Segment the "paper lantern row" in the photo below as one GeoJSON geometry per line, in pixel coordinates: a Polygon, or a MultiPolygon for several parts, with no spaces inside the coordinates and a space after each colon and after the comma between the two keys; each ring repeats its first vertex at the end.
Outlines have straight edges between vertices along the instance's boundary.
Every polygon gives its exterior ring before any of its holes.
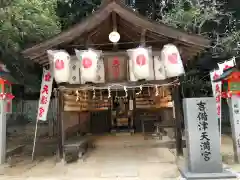
{"type": "MultiPolygon", "coordinates": [[[[104,63],[102,57],[101,59],[102,52],[90,49],[88,50],[75,50],[77,59],[71,59],[69,54],[65,51],[60,50],[56,51],[49,50],[48,54],[50,62],[53,66],[53,70],[55,79],[57,83],[67,82],[72,84],[79,83],[83,84],[86,82],[102,83],[105,82],[105,76],[104,63]],[[79,68],[80,70],[80,77],[79,74],[79,68]]],[[[161,52],[161,56],[157,56],[153,57],[151,48],[143,48],[141,47],[133,49],[127,50],[127,52],[129,59],[129,69],[130,81],[136,81],[144,79],[149,80],[161,80],[172,77],[180,76],[184,73],[184,69],[180,55],[177,47],[171,44],[166,44],[163,48],[161,52]]]]}

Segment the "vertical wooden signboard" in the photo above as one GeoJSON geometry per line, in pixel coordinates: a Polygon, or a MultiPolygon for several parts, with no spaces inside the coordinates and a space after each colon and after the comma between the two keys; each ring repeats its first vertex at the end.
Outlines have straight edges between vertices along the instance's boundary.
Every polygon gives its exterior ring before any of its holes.
{"type": "Polygon", "coordinates": [[[127,61],[127,57],[125,56],[114,56],[110,55],[112,56],[105,56],[104,58],[105,74],[106,82],[110,83],[119,82],[127,81],[127,61]]]}

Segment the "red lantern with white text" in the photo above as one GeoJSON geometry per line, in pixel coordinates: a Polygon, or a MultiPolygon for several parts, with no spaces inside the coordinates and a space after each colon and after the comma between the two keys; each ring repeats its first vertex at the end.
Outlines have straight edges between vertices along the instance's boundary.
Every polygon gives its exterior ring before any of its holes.
{"type": "Polygon", "coordinates": [[[185,73],[182,61],[180,55],[180,54],[176,46],[172,44],[166,44],[168,45],[164,45],[164,46],[161,53],[161,60],[162,60],[165,67],[166,76],[169,77],[174,77],[183,75],[185,73]]]}
{"type": "Polygon", "coordinates": [[[97,79],[98,72],[97,74],[98,68],[98,63],[101,53],[100,51],[97,51],[89,49],[90,50],[82,50],[84,51],[75,50],[77,58],[81,61],[80,68],[81,74],[81,78],[82,82],[80,83],[91,82],[95,82],[97,79]]]}

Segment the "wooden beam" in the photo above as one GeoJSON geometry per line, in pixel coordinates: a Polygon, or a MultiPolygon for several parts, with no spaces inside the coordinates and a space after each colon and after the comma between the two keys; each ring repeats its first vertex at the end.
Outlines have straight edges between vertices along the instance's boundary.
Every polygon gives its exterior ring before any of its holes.
{"type": "MultiPolygon", "coordinates": [[[[116,32],[118,31],[117,22],[117,16],[115,12],[112,12],[112,17],[111,15],[112,19],[112,25],[113,31],[117,31],[116,32]]],[[[115,52],[118,48],[118,44],[117,43],[113,43],[113,50],[115,50],[115,52]]]]}
{"type": "Polygon", "coordinates": [[[117,31],[117,20],[116,13],[114,12],[112,12],[112,21],[113,31],[117,31]]]}
{"type": "Polygon", "coordinates": [[[39,63],[43,61],[49,61],[48,56],[44,54],[45,55],[32,59],[34,62],[39,63]]]}
{"type": "Polygon", "coordinates": [[[24,57],[32,59],[36,59],[42,56],[46,53],[45,51],[41,51],[41,52],[36,53],[26,56],[24,56],[24,57]]]}
{"type": "MultiPolygon", "coordinates": [[[[71,43],[72,44],[84,44],[87,34],[84,34],[83,37],[81,37],[74,39],[71,43]]],[[[67,46],[67,45],[66,44],[66,46],[67,46]]],[[[69,44],[70,44],[70,43],[69,43],[69,44]]]]}
{"type": "Polygon", "coordinates": [[[39,65],[46,67],[45,66],[49,65],[49,62],[43,62],[39,65]]]}
{"type": "Polygon", "coordinates": [[[89,48],[93,48],[94,46],[91,39],[91,35],[90,37],[89,34],[85,40],[85,44],[84,42],[85,46],[85,48],[88,49],[89,48]]]}
{"type": "Polygon", "coordinates": [[[62,112],[63,108],[63,94],[60,90],[56,90],[55,95],[55,99],[56,97],[58,101],[57,106],[57,133],[58,139],[57,137],[58,145],[58,151],[57,153],[58,161],[62,161],[61,160],[63,157],[63,142],[64,144],[63,137],[63,116],[62,112]]]}
{"type": "Polygon", "coordinates": [[[146,44],[146,32],[147,30],[146,29],[142,29],[141,36],[141,40],[140,41],[142,46],[144,47],[146,44]]]}
{"type": "Polygon", "coordinates": [[[137,38],[133,38],[135,37],[133,36],[128,32],[125,31],[127,31],[126,27],[125,29],[121,27],[120,29],[120,27],[118,28],[120,33],[127,37],[128,39],[132,41],[136,41],[139,40],[139,35],[137,38]]]}
{"type": "Polygon", "coordinates": [[[89,35],[92,39],[92,40],[99,36],[99,34],[100,34],[106,31],[110,26],[111,19],[110,17],[108,18],[96,28],[94,28],[96,29],[90,32],[89,31],[89,35]],[[93,37],[95,38],[92,38],[93,37]]]}
{"type": "MultiPolygon", "coordinates": [[[[138,30],[143,28],[140,27],[135,25],[132,25],[126,21],[122,20],[121,19],[119,24],[126,27],[124,28],[128,30],[128,31],[132,31],[136,33],[134,34],[139,34],[140,37],[141,35],[141,31],[138,30]]],[[[145,37],[148,37],[157,41],[158,40],[160,41],[161,40],[165,41],[170,39],[165,36],[160,35],[153,32],[147,31],[145,37]]]]}
{"type": "MultiPolygon", "coordinates": [[[[110,16],[108,20],[107,20],[105,24],[101,25],[102,26],[98,33],[97,33],[92,36],[92,40],[94,39],[93,43],[99,44],[98,43],[102,44],[100,43],[105,42],[106,42],[110,44],[112,44],[109,41],[108,37],[110,32],[112,31],[112,19],[110,16]]],[[[96,45],[96,48],[99,48],[100,46],[101,45],[96,45]]]]}

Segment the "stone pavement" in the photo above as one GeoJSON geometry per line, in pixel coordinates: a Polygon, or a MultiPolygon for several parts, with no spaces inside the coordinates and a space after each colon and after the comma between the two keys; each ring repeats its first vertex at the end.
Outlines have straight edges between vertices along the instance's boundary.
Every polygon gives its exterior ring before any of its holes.
{"type": "MultiPolygon", "coordinates": [[[[5,168],[2,176],[0,176],[0,180],[9,180],[7,179],[16,180],[41,180],[45,179],[52,180],[73,180],[77,179],[86,180],[159,180],[164,179],[168,180],[178,179],[182,179],[179,173],[176,163],[176,157],[174,156],[174,152],[166,148],[158,148],[151,146],[157,142],[149,140],[144,141],[142,136],[137,136],[125,137],[108,136],[106,137],[100,137],[96,143],[96,149],[88,154],[84,161],[79,161],[76,163],[65,165],[61,163],[56,164],[54,157],[50,157],[42,159],[33,163],[28,158],[23,161],[20,161],[14,166],[10,168],[5,168]]],[[[231,155],[231,144],[228,142],[229,138],[224,137],[223,142],[223,156],[230,153],[231,155]]],[[[229,163],[226,166],[237,172],[237,170],[240,166],[229,163]]]]}
{"type": "Polygon", "coordinates": [[[88,154],[84,161],[79,161],[76,163],[65,165],[61,163],[55,164],[54,158],[45,158],[44,160],[33,163],[29,160],[20,161],[16,166],[4,169],[4,176],[0,176],[0,180],[15,179],[14,176],[18,179],[25,179],[29,180],[34,179],[70,179],[107,180],[145,180],[176,179],[180,176],[175,161],[175,156],[166,148],[156,148],[156,142],[151,140],[144,140],[142,136],[107,136],[98,138],[96,145],[96,149],[88,154]]]}

